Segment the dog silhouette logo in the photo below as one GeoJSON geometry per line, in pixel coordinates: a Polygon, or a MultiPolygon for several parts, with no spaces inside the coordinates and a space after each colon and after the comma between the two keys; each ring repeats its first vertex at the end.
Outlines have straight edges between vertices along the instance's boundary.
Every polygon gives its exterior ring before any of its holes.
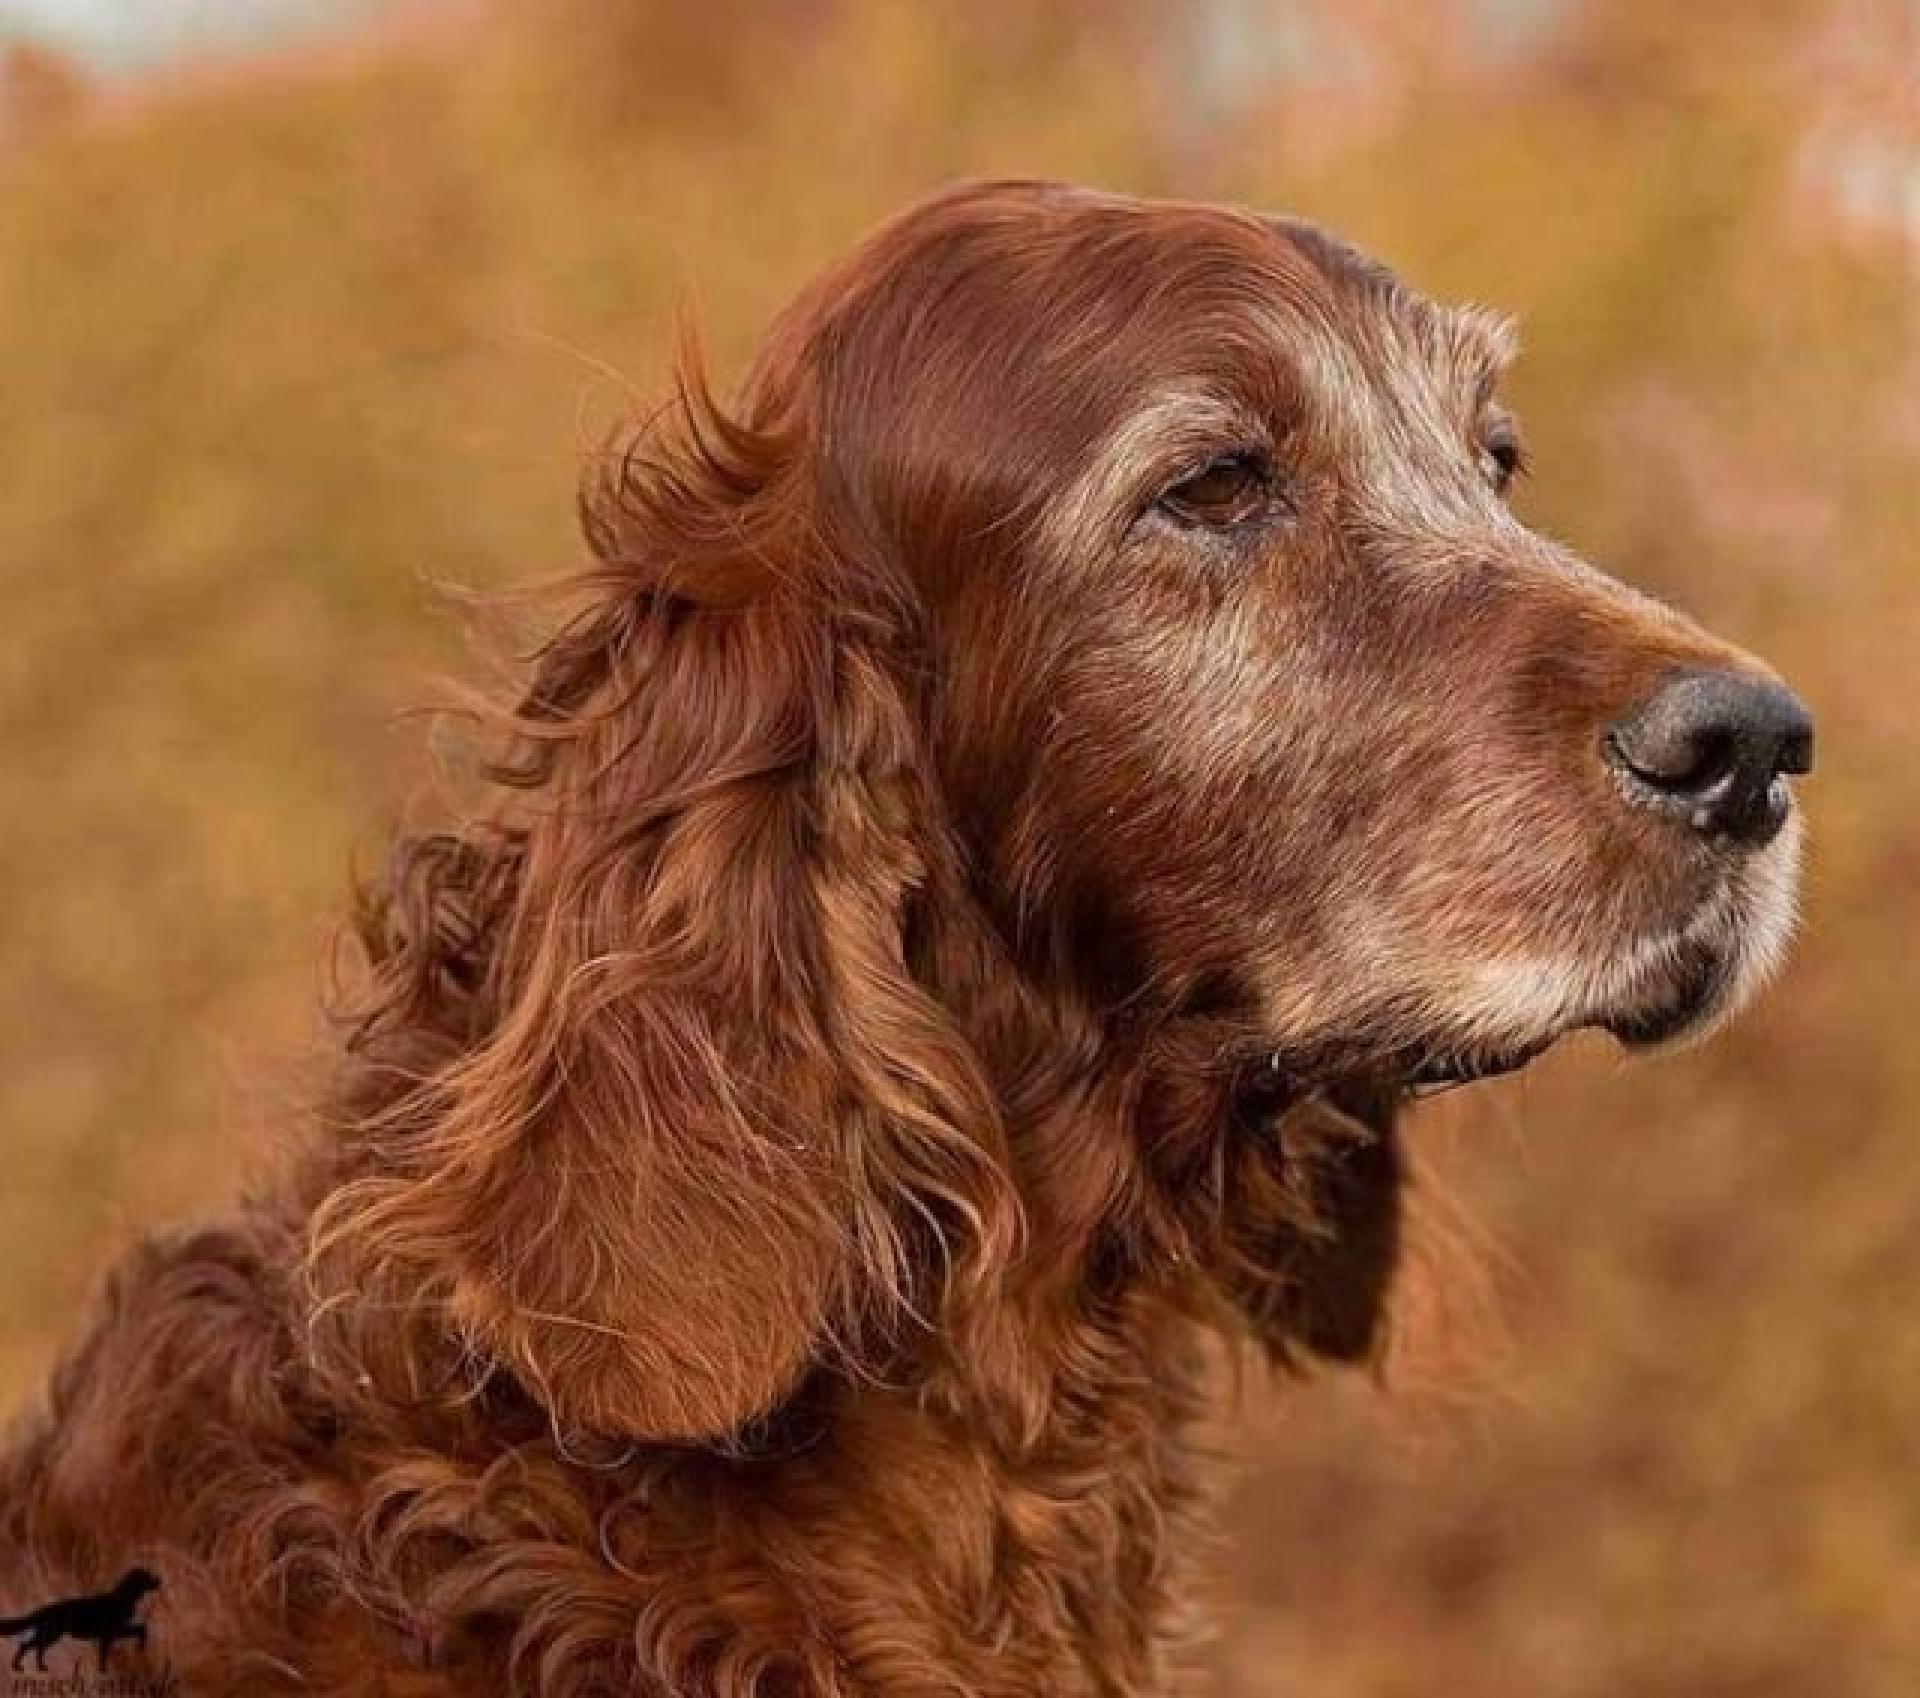
{"type": "Polygon", "coordinates": [[[46,1652],[65,1639],[95,1646],[99,1670],[106,1671],[112,1646],[123,1640],[135,1642],[144,1651],[148,1642],[148,1630],[137,1614],[148,1596],[161,1587],[158,1577],[142,1566],[127,1570],[110,1590],[51,1602],[23,1615],[0,1619],[0,1637],[19,1637],[9,1669],[18,1674],[31,1652],[36,1673],[47,1671],[46,1652]]]}

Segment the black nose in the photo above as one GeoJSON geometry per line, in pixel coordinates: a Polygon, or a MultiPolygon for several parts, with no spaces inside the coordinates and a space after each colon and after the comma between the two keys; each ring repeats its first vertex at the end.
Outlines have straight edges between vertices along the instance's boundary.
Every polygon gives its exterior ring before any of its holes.
{"type": "Polygon", "coordinates": [[[1664,684],[1651,698],[1613,727],[1607,738],[1608,754],[1650,800],[1676,813],[1701,834],[1723,836],[1750,847],[1762,846],[1778,834],[1791,805],[1781,775],[1809,773],[1813,757],[1813,721],[1795,695],[1776,682],[1727,671],[1681,673],[1664,684]]]}

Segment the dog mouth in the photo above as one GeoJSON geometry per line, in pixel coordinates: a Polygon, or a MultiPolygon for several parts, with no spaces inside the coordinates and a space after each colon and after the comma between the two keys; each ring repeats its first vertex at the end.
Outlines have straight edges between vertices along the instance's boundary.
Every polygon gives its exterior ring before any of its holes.
{"type": "Polygon", "coordinates": [[[1403,1055],[1395,1071],[1400,1086],[1411,1095],[1423,1096],[1516,1074],[1547,1053],[1563,1038],[1583,1030],[1601,1030],[1630,1052],[1650,1052],[1706,1028],[1729,999],[1735,972],[1732,953],[1691,938],[1673,952],[1657,995],[1630,997],[1619,1006],[1568,1021],[1559,1028],[1518,1043],[1432,1048],[1403,1055]]]}
{"type": "Polygon", "coordinates": [[[1471,970],[1444,1000],[1432,994],[1381,1010],[1353,1037],[1267,1051],[1266,1073],[1292,1090],[1350,1086],[1371,1104],[1417,1098],[1518,1074],[1571,1034],[1603,1032],[1631,1055],[1663,1049],[1703,1036],[1752,995],[1777,967],[1792,929],[1797,840],[1790,832],[1781,847],[1754,861],[1745,875],[1716,889],[1676,926],[1623,940],[1602,957],[1520,956],[1498,959],[1471,970]]]}

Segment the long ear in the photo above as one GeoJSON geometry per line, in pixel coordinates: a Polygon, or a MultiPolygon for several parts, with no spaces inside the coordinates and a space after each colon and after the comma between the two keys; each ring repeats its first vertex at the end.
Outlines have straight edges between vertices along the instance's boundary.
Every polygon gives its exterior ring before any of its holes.
{"type": "Polygon", "coordinates": [[[588,534],[600,559],[593,605],[546,649],[516,720],[517,752],[503,776],[525,788],[531,807],[427,860],[474,897],[463,906],[399,882],[372,929],[387,1001],[363,1048],[420,1076],[365,1127],[365,1173],[338,1189],[316,1216],[311,1259],[326,1288],[425,1302],[468,1351],[504,1366],[566,1426],[663,1440],[724,1436],[773,1406],[832,1342],[940,1299],[926,1281],[988,1278],[1008,1253],[1016,1219],[990,1096],[966,1043],[905,962],[902,926],[951,853],[933,821],[903,662],[908,591],[835,531],[797,429],[754,431],[721,419],[693,384],[664,434],[656,425],[587,495],[588,534]],[[422,1064],[421,1029],[438,1032],[443,1058],[422,1064]]]}

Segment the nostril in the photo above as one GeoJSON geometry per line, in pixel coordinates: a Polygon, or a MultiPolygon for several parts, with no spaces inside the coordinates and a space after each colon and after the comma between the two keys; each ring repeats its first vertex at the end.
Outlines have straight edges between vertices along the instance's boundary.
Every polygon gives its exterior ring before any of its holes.
{"type": "Polygon", "coordinates": [[[1780,775],[1809,772],[1813,755],[1812,720],[1796,697],[1774,681],[1731,672],[1691,672],[1672,677],[1643,704],[1611,729],[1605,742],[1609,756],[1649,800],[1679,809],[1694,829],[1755,844],[1769,840],[1784,821],[1789,801],[1780,775]]]}
{"type": "Polygon", "coordinates": [[[1638,779],[1662,791],[1693,796],[1705,792],[1732,772],[1738,762],[1737,737],[1723,725],[1692,726],[1673,722],[1671,715],[1660,715],[1651,722],[1613,730],[1608,745],[1617,762],[1638,779]]]}
{"type": "Polygon", "coordinates": [[[1791,729],[1781,744],[1776,766],[1779,773],[1797,776],[1811,774],[1814,762],[1814,734],[1811,719],[1802,711],[1801,722],[1791,729]]]}

